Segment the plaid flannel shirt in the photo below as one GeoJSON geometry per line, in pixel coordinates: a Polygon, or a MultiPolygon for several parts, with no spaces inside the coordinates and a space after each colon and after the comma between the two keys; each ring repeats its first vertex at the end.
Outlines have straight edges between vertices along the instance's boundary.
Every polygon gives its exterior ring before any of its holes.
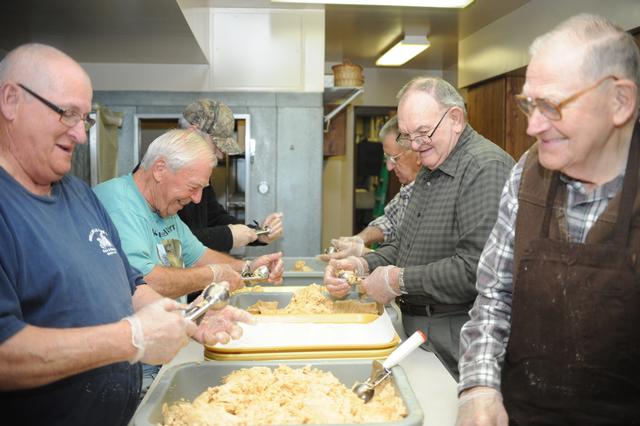
{"type": "Polygon", "coordinates": [[[412,194],[395,240],[384,244],[375,251],[364,256],[372,272],[377,266],[392,265],[404,268],[403,280],[408,294],[406,298],[413,303],[471,304],[476,297],[475,280],[478,259],[496,219],[500,193],[514,163],[513,159],[495,144],[480,135],[467,125],[450,154],[438,168],[431,170],[423,167],[416,178],[412,194]]]}
{"type": "Polygon", "coordinates": [[[402,222],[412,191],[415,181],[413,181],[405,185],[401,186],[400,190],[384,208],[384,214],[370,222],[368,226],[377,228],[381,230],[384,236],[384,241],[387,242],[396,238],[397,230],[402,222]]]}
{"type": "MultiPolygon", "coordinates": [[[[501,370],[510,334],[511,309],[513,282],[513,270],[515,226],[518,208],[518,194],[526,152],[514,168],[502,192],[497,221],[486,244],[479,261],[477,275],[477,286],[478,296],[470,313],[471,319],[462,327],[461,338],[460,381],[458,387],[459,392],[474,386],[487,386],[500,389],[501,370]]],[[[561,182],[566,185],[567,197],[564,214],[568,240],[575,242],[584,242],[589,230],[622,186],[624,174],[588,193],[582,183],[561,175],[561,182]]]]}

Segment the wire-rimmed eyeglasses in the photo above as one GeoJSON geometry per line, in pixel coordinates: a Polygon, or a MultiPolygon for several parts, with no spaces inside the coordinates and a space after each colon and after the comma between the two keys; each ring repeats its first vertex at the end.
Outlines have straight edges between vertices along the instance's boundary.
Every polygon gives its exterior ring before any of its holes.
{"type": "Polygon", "coordinates": [[[68,109],[66,110],[61,108],[53,103],[22,84],[18,82],[18,86],[33,96],[45,105],[60,115],[60,122],[69,127],[74,127],[78,122],[82,121],[84,124],[85,131],[87,131],[95,124],[95,120],[85,115],[83,115],[73,110],[68,109]]]}
{"type": "Polygon", "coordinates": [[[409,148],[414,141],[419,147],[424,144],[428,144],[432,142],[432,138],[435,133],[445,117],[452,108],[448,108],[434,127],[430,132],[426,131],[420,131],[416,132],[415,136],[408,134],[399,133],[395,141],[401,146],[409,148]]]}
{"type": "Polygon", "coordinates": [[[532,98],[523,94],[516,95],[514,96],[516,104],[523,113],[529,118],[533,113],[536,107],[542,115],[551,120],[556,121],[563,119],[561,110],[570,103],[576,100],[583,95],[597,87],[609,78],[616,80],[619,78],[613,75],[609,75],[602,78],[593,84],[584,89],[577,92],[557,103],[545,98],[532,98]]]}
{"type": "Polygon", "coordinates": [[[387,162],[391,163],[392,166],[397,166],[398,162],[397,160],[406,153],[409,151],[407,150],[403,150],[403,151],[395,155],[389,155],[385,153],[384,156],[384,161],[387,162]]]}

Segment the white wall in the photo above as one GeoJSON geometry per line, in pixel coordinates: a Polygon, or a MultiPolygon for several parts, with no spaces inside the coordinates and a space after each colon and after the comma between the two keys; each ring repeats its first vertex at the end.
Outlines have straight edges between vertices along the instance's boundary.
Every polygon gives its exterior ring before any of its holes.
{"type": "Polygon", "coordinates": [[[564,19],[579,13],[594,13],[608,17],[627,30],[640,26],[640,0],[532,0],[512,13],[506,15],[459,42],[458,87],[464,87],[524,66],[529,63],[528,48],[534,38],[549,30],[564,19]]]}
{"type": "Polygon", "coordinates": [[[210,65],[192,64],[171,65],[167,64],[140,64],[88,63],[82,64],[90,75],[96,90],[201,91],[233,91],[322,92],[324,83],[323,71],[324,63],[324,9],[268,9],[264,8],[248,9],[190,7],[186,2],[182,2],[183,12],[200,46],[211,61],[210,65]]]}

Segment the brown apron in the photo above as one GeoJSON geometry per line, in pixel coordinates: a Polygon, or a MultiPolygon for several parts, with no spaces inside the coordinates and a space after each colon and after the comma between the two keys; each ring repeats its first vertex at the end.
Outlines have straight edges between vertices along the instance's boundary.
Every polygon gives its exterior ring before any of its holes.
{"type": "MultiPolygon", "coordinates": [[[[638,204],[634,203],[638,185],[638,157],[640,142],[640,125],[635,125],[622,190],[609,203],[605,211],[591,229],[584,244],[568,242],[562,239],[560,212],[563,202],[556,199],[559,186],[559,173],[548,173],[546,202],[539,206],[529,203],[520,204],[516,232],[511,334],[502,371],[502,394],[511,425],[603,425],[640,424],[640,275],[637,260],[640,244],[638,204]],[[519,231],[531,237],[519,240],[519,231]],[[520,222],[521,216],[531,222],[520,222]]],[[[539,165],[531,181],[545,182],[544,173],[539,165]]],[[[531,161],[537,162],[537,150],[531,161]]]]}

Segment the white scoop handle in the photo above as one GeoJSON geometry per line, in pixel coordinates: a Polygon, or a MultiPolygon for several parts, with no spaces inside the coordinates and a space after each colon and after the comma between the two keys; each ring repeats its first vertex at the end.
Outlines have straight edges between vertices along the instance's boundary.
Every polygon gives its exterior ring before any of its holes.
{"type": "Polygon", "coordinates": [[[426,341],[426,335],[421,331],[419,330],[415,332],[406,340],[392,352],[386,360],[382,364],[385,369],[389,370],[396,365],[408,355],[426,341]]]}

